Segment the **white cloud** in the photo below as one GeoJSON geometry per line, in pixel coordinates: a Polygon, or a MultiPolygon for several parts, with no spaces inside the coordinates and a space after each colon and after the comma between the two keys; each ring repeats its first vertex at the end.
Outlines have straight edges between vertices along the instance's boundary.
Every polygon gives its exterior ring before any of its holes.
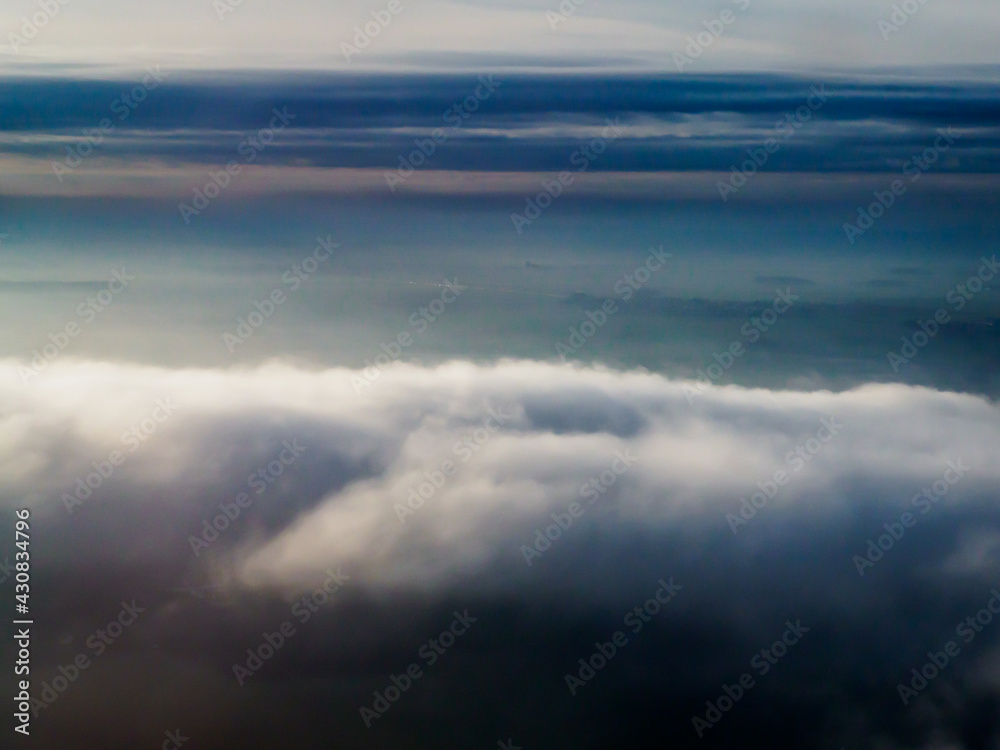
{"type": "MultiPolygon", "coordinates": [[[[998,406],[978,397],[893,384],[867,386],[842,393],[751,390],[733,386],[709,387],[689,404],[684,383],[642,372],[622,372],[510,360],[491,366],[454,361],[431,369],[397,363],[358,396],[347,369],[312,371],[278,363],[250,370],[177,370],[69,360],[55,362],[26,388],[9,360],[0,387],[5,418],[0,425],[0,479],[11,497],[35,495],[43,508],[63,510],[59,498],[90,465],[121,444],[121,433],[148,413],[156,398],[171,397],[182,407],[125,466],[112,488],[133,502],[155,490],[183,497],[232,497],[245,483],[240,456],[251,462],[285,438],[300,437],[312,453],[301,463],[322,473],[324,461],[369,466],[370,470],[271,491],[260,503],[293,504],[295,492],[316,494],[276,536],[243,543],[240,554],[248,583],[300,586],[331,564],[346,565],[361,585],[436,586],[465,577],[500,557],[514,557],[533,531],[574,501],[586,505],[580,486],[608,469],[618,450],[639,458],[593,508],[608,536],[631,527],[648,530],[710,526],[729,533],[724,514],[738,511],[738,500],[783,469],[791,478],[767,507],[772,517],[805,510],[833,518],[844,512],[841,489],[859,481],[882,487],[877,502],[904,511],[920,487],[939,478],[949,461],[962,460],[972,468],[948,502],[1000,486],[994,447],[1000,443],[998,406]],[[457,468],[416,513],[399,520],[398,504],[448,460],[457,468]],[[816,436],[824,417],[844,426],[797,470],[787,454],[816,436]],[[512,416],[495,433],[483,429],[490,407],[512,416]],[[471,435],[477,451],[460,448],[462,437],[471,435]]],[[[976,561],[965,555],[963,570],[976,561]]]]}

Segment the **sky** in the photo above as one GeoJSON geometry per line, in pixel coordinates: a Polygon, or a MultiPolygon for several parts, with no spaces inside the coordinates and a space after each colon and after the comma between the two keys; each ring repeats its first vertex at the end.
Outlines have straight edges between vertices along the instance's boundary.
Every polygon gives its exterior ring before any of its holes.
{"type": "Polygon", "coordinates": [[[139,6],[119,0],[68,1],[60,4],[34,37],[16,49],[8,34],[19,33],[23,18],[41,10],[37,0],[11,0],[0,17],[7,43],[4,68],[37,72],[51,66],[79,73],[86,69],[142,69],[152,60],[165,66],[217,70],[392,68],[397,71],[443,69],[490,63],[534,69],[553,67],[661,70],[674,67],[673,54],[683,53],[689,39],[721,19],[724,23],[697,61],[698,69],[712,71],[875,69],[889,67],[989,66],[999,62],[993,41],[1000,23],[989,0],[962,0],[956,3],[914,0],[914,10],[892,23],[893,2],[810,0],[732,0],[660,2],[654,0],[538,2],[534,0],[503,0],[499,2],[398,1],[390,11],[387,2],[296,0],[284,4],[259,0],[152,0],[139,6]],[[390,13],[375,33],[355,44],[355,28],[390,13]],[[895,32],[878,27],[881,20],[900,26],[895,32]],[[343,44],[360,50],[345,55],[343,44]]]}
{"type": "Polygon", "coordinates": [[[668,742],[680,748],[785,747],[890,750],[1000,750],[999,308],[997,238],[1000,227],[1000,16],[989,2],[644,1],[352,2],[13,0],[0,9],[0,587],[4,603],[2,692],[19,708],[5,726],[12,745],[34,748],[598,748],[668,742]],[[17,578],[19,561],[30,562],[28,591],[17,578]]]}

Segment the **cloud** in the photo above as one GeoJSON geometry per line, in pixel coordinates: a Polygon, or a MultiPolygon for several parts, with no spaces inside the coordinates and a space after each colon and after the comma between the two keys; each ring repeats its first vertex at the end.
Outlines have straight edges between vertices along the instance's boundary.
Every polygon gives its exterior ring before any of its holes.
{"type": "MultiPolygon", "coordinates": [[[[784,742],[830,747],[880,734],[889,747],[914,747],[911,737],[935,735],[970,749],[989,734],[997,693],[988,665],[996,662],[999,627],[985,630],[910,708],[901,705],[895,686],[954,634],[956,624],[985,605],[1000,578],[1000,534],[993,505],[1000,483],[998,406],[982,397],[897,385],[869,385],[842,392],[703,387],[646,373],[511,360],[485,366],[456,361],[431,368],[395,363],[357,393],[361,371],[313,370],[277,363],[246,370],[180,370],[65,359],[25,387],[8,359],[0,385],[0,471],[6,507],[29,503],[37,530],[59,545],[38,556],[35,573],[51,593],[39,619],[68,644],[38,664],[39,680],[50,676],[87,634],[116,613],[119,600],[135,597],[149,610],[122,648],[85,678],[107,697],[120,695],[137,669],[162,686],[192,692],[173,709],[210,736],[214,722],[246,712],[251,693],[235,684],[231,667],[289,614],[291,604],[339,566],[351,578],[343,593],[254,676],[249,690],[283,706],[299,680],[308,680],[314,703],[302,708],[304,737],[336,729],[360,747],[378,746],[387,737],[410,738],[431,700],[446,724],[479,700],[481,707],[463,738],[477,742],[502,716],[543,746],[582,741],[603,725],[626,737],[657,725],[695,747],[691,720],[797,617],[812,631],[703,742],[722,748],[739,736],[752,748],[784,742]],[[481,619],[475,628],[369,732],[357,714],[450,620],[456,607],[481,619]],[[654,592],[659,579],[673,577],[684,589],[577,698],[567,692],[564,678],[654,592]],[[125,459],[70,515],[61,498],[117,449],[125,459]],[[918,518],[878,557],[867,549],[908,511],[918,518]],[[204,583],[224,586],[228,596],[208,601],[182,591],[204,583]],[[195,555],[190,539],[203,533],[215,523],[218,537],[195,555]],[[176,404],[167,418],[156,422],[157,401],[176,404]],[[134,427],[146,436],[133,451],[126,436],[134,427]],[[219,707],[211,720],[193,707],[200,702],[219,707]],[[459,697],[446,706],[435,699],[440,689],[459,697]],[[558,734],[542,719],[563,714],[558,734]],[[289,443],[305,449],[287,464],[289,443]],[[921,512],[922,488],[936,498],[921,512]],[[859,570],[856,555],[879,558],[859,570]],[[252,477],[271,478],[257,494],[252,477]]],[[[104,713],[75,688],[50,710],[49,733],[104,713]]],[[[264,720],[259,737],[277,730],[264,720]]]]}
{"type": "Polygon", "coordinates": [[[770,275],[755,276],[755,283],[771,286],[776,284],[779,285],[812,286],[816,286],[816,282],[810,279],[803,277],[778,275],[780,276],[770,275]]]}
{"type": "MultiPolygon", "coordinates": [[[[549,16],[566,5],[520,0],[484,3],[479,0],[413,3],[403,0],[389,22],[373,23],[374,14],[387,14],[388,2],[331,4],[305,0],[281,11],[268,4],[150,0],[141,21],[123,12],[117,0],[99,0],[80,10],[69,4],[20,43],[5,38],[3,63],[8,70],[83,67],[118,70],[143,67],[151,59],[177,67],[374,69],[379,70],[449,70],[475,68],[477,61],[506,57],[512,66],[588,65],[596,68],[621,67],[624,56],[630,69],[676,69],[674,55],[692,49],[691,38],[706,39],[689,70],[753,70],[795,67],[802,69],[919,65],[987,65],[999,61],[991,43],[998,29],[987,0],[964,0],[949,4],[924,4],[890,35],[878,26],[892,17],[893,8],[852,1],[834,5],[818,1],[764,3],[730,0],[711,5],[587,0],[553,27],[549,16]],[[340,45],[357,39],[361,51],[348,60],[340,45]],[[726,10],[731,14],[726,25],[718,20],[726,10]],[[362,37],[366,23],[377,32],[362,37]]],[[[0,14],[5,27],[17,34],[38,6],[30,0],[18,0],[0,14]]]]}
{"type": "Polygon", "coordinates": [[[493,69],[479,75],[418,75],[282,73],[234,75],[232,80],[211,73],[187,74],[161,70],[163,81],[136,102],[128,96],[139,80],[10,79],[0,96],[0,151],[9,157],[44,161],[42,170],[52,179],[51,160],[58,160],[66,168],[60,181],[79,182],[93,171],[158,160],[163,168],[205,163],[213,168],[231,159],[248,166],[394,169],[424,139],[438,137],[420,171],[557,171],[576,168],[569,160],[573,150],[598,138],[613,117],[623,130],[612,146],[587,168],[598,171],[727,171],[772,137],[781,145],[768,159],[767,171],[834,172],[901,171],[907,161],[934,143],[938,128],[953,127],[958,142],[947,158],[935,163],[934,173],[995,173],[996,131],[1000,108],[995,90],[980,80],[959,75],[943,84],[930,79],[883,78],[864,75],[810,78],[760,73],[732,75],[597,75],[593,73],[510,75],[493,69]],[[266,147],[253,149],[252,165],[246,140],[272,124],[275,108],[292,117],[266,147]],[[822,89],[822,106],[805,121],[789,119],[822,89]],[[493,90],[484,95],[480,81],[488,79],[493,90]],[[474,109],[456,110],[471,96],[474,109]]]}
{"type": "Polygon", "coordinates": [[[899,279],[871,279],[864,283],[868,288],[885,290],[894,289],[900,289],[906,287],[906,281],[899,279]]]}

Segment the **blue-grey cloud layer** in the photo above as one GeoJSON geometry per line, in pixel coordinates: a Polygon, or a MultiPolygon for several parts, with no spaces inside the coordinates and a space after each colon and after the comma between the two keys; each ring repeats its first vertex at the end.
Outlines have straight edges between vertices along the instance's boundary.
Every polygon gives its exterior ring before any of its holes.
{"type": "Polygon", "coordinates": [[[609,148],[588,164],[589,171],[727,170],[732,163],[746,159],[746,148],[760,148],[770,137],[781,145],[765,165],[768,171],[844,172],[901,169],[909,159],[940,142],[938,130],[951,127],[957,142],[934,167],[935,173],[995,172],[997,162],[1000,95],[991,83],[829,78],[808,79],[758,75],[714,77],[652,77],[524,76],[487,73],[491,86],[485,88],[474,76],[401,77],[375,76],[238,77],[227,83],[181,77],[163,82],[132,110],[121,103],[136,82],[9,80],[0,96],[0,153],[60,160],[105,118],[113,125],[92,156],[127,161],[154,158],[168,163],[244,161],[241,144],[272,122],[275,107],[294,118],[266,148],[256,148],[255,164],[392,169],[438,129],[445,137],[426,161],[428,170],[539,171],[576,170],[570,162],[575,149],[604,136],[609,148]],[[621,132],[608,129],[608,121],[620,124],[621,132]]]}

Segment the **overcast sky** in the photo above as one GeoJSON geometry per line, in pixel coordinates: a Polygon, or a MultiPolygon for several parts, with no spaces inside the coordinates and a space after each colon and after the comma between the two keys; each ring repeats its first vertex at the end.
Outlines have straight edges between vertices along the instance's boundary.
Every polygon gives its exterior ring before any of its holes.
{"type": "Polygon", "coordinates": [[[358,54],[345,55],[341,44],[354,44],[355,29],[386,10],[388,3],[353,0],[246,0],[235,6],[228,0],[153,0],[139,4],[125,0],[68,1],[30,40],[22,35],[23,18],[41,11],[34,0],[10,0],[0,11],[0,66],[11,71],[44,62],[78,74],[86,66],[141,68],[154,62],[173,68],[290,68],[345,69],[377,66],[398,69],[464,69],[503,64],[530,67],[583,65],[600,69],[676,69],[674,53],[685,53],[689,39],[722,18],[722,29],[686,70],[794,70],[879,68],[893,66],[983,65],[1000,62],[996,41],[1000,19],[991,0],[929,1],[916,4],[918,10],[893,32],[878,24],[891,19],[894,4],[888,0],[718,0],[712,2],[643,0],[563,2],[563,9],[575,8],[563,16],[557,0],[496,0],[489,2],[441,2],[437,0],[398,0],[398,11],[358,54]],[[28,43],[12,42],[9,33],[21,35],[28,43]]]}

